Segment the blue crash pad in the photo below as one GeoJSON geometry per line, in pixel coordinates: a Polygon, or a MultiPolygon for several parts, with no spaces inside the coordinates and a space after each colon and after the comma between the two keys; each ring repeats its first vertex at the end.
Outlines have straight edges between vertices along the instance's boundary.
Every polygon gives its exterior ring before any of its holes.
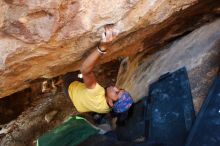
{"type": "Polygon", "coordinates": [[[202,106],[199,112],[196,120],[191,132],[190,133],[187,140],[186,146],[220,146],[220,71],[214,81],[214,82],[209,91],[208,95],[204,101],[202,106]]]}
{"type": "Polygon", "coordinates": [[[160,77],[158,81],[150,85],[149,95],[150,101],[150,112],[149,110],[150,115],[149,136],[149,140],[158,142],[163,143],[169,146],[184,146],[185,141],[190,131],[195,118],[195,114],[193,106],[191,91],[188,77],[187,73],[186,68],[182,68],[172,73],[168,73],[160,77]]]}

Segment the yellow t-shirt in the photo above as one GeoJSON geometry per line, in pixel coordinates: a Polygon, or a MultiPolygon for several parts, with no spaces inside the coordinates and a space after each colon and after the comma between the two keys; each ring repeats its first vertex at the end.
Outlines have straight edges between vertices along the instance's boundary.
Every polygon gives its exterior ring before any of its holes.
{"type": "Polygon", "coordinates": [[[101,87],[97,82],[94,89],[90,89],[86,88],[85,84],[77,81],[73,81],[69,86],[68,91],[70,97],[78,112],[91,112],[91,111],[99,113],[106,113],[110,111],[110,109],[106,101],[105,95],[105,91],[103,87],[101,87]]]}

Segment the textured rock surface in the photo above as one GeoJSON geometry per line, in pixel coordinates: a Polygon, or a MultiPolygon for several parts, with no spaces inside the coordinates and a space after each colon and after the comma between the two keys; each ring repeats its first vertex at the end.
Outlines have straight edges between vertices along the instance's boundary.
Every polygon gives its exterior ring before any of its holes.
{"type": "Polygon", "coordinates": [[[155,52],[155,51],[140,53],[133,57],[125,59],[121,65],[117,81],[117,85],[128,90],[136,100],[137,100],[146,95],[147,95],[148,91],[149,84],[157,80],[161,75],[165,73],[174,71],[184,66],[187,68],[192,90],[194,104],[195,106],[195,110],[198,111],[205,97],[207,96],[208,90],[211,85],[220,65],[220,18],[214,22],[206,25],[179,39],[155,52]]]}
{"type": "Polygon", "coordinates": [[[77,112],[70,100],[64,97],[63,93],[59,93],[55,95],[45,94],[37,97],[34,102],[32,102],[30,106],[16,119],[7,124],[3,125],[3,130],[4,128],[5,134],[0,134],[0,145],[3,146],[36,146],[36,139],[45,133],[50,129],[54,128],[60,124],[71,115],[75,115],[78,113],[77,112]],[[52,118],[49,124],[45,119],[45,114],[52,111],[57,111],[57,112],[56,116],[52,118]]]}
{"type": "Polygon", "coordinates": [[[116,41],[112,46],[111,50],[107,56],[103,58],[102,62],[111,60],[119,56],[132,54],[144,48],[146,49],[151,48],[156,45],[160,45],[175,37],[193,29],[202,23],[209,21],[207,15],[214,15],[219,13],[220,0],[207,0],[205,1],[191,0],[121,0],[116,2],[115,0],[103,0],[101,1],[91,0],[2,0],[0,2],[0,87],[0,97],[6,96],[30,86],[30,82],[38,78],[55,76],[78,69],[82,59],[97,43],[104,26],[107,24],[114,24],[115,28],[119,29],[120,34],[116,41]]]}

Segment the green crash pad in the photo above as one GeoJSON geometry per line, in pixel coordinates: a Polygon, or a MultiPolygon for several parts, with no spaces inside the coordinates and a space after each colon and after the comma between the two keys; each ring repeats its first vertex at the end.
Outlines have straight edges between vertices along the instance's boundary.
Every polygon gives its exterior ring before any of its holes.
{"type": "Polygon", "coordinates": [[[89,137],[90,136],[95,134],[99,132],[99,129],[95,127],[86,120],[84,118],[77,116],[71,116],[70,118],[63,123],[57,127],[49,131],[42,136],[37,140],[37,146],[75,146],[79,144],[89,137]]]}

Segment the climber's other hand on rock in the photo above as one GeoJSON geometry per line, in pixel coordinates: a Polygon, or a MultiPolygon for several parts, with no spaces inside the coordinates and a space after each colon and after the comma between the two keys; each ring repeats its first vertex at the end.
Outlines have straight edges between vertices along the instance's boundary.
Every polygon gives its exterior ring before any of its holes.
{"type": "Polygon", "coordinates": [[[105,27],[105,31],[106,32],[102,33],[101,41],[99,46],[101,50],[105,50],[104,51],[108,49],[111,43],[116,37],[118,35],[118,31],[112,27],[114,26],[112,25],[108,25],[105,27]]]}

